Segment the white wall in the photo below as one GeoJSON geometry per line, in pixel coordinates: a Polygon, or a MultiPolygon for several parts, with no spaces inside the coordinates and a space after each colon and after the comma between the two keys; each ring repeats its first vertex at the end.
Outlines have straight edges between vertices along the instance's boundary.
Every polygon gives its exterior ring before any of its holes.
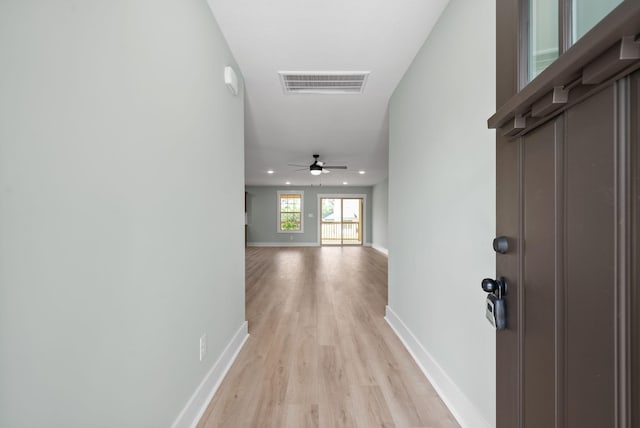
{"type": "Polygon", "coordinates": [[[486,120],[493,113],[495,104],[495,2],[488,0],[451,0],[431,34],[393,95],[390,105],[389,245],[389,306],[443,373],[452,388],[461,391],[445,398],[465,421],[467,427],[495,426],[495,334],[485,318],[485,294],[480,287],[481,278],[494,276],[495,258],[491,245],[495,229],[495,163],[494,132],[487,130],[486,120]]]}
{"type": "Polygon", "coordinates": [[[0,3],[0,235],[0,427],[169,427],[244,320],[243,193],[243,96],[233,97],[223,83],[223,66],[235,62],[204,0],[73,1],[69,0],[5,0],[0,3]],[[199,336],[208,333],[208,355],[199,363],[199,336]]]}
{"type": "Polygon", "coordinates": [[[382,251],[388,251],[388,177],[386,179],[376,184],[373,188],[373,217],[373,232],[372,243],[373,247],[382,251]]]}

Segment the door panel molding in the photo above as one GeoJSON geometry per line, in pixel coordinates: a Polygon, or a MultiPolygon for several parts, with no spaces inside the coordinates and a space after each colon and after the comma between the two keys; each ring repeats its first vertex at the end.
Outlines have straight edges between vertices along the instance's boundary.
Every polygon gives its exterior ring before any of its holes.
{"type": "Polygon", "coordinates": [[[558,256],[556,252],[556,239],[548,239],[556,235],[556,185],[555,177],[556,123],[550,122],[526,138],[522,146],[524,150],[524,164],[522,169],[524,202],[522,222],[525,231],[521,242],[528,244],[523,248],[523,272],[522,279],[526,296],[521,313],[524,319],[523,327],[527,334],[523,335],[524,345],[523,355],[524,397],[524,426],[552,427],[555,423],[555,412],[544,411],[549,408],[555,409],[557,368],[556,359],[556,336],[558,313],[565,313],[556,307],[557,281],[554,270],[545,268],[554,264],[558,256]]]}
{"type": "Polygon", "coordinates": [[[555,129],[555,180],[556,184],[555,205],[555,248],[558,262],[555,271],[556,294],[555,298],[556,336],[555,340],[556,352],[555,371],[556,377],[555,382],[556,404],[555,427],[567,427],[567,415],[566,408],[568,400],[567,375],[568,371],[566,353],[568,346],[568,335],[567,330],[568,322],[566,309],[568,292],[567,288],[568,280],[566,267],[567,261],[567,250],[566,246],[568,225],[567,224],[567,173],[567,146],[565,142],[567,138],[567,126],[566,121],[562,115],[557,119],[555,129]]]}
{"type": "MultiPolygon", "coordinates": [[[[518,427],[522,416],[518,413],[521,408],[521,356],[522,342],[520,326],[522,322],[520,318],[522,301],[519,282],[520,274],[520,255],[523,251],[519,248],[515,251],[507,252],[496,257],[496,270],[509,281],[509,289],[505,299],[508,310],[508,320],[507,329],[500,331],[500,340],[496,340],[496,392],[500,400],[496,413],[497,427],[518,427]],[[514,357],[510,352],[515,349],[519,353],[514,357]]],[[[496,188],[496,217],[498,228],[497,236],[502,235],[508,237],[510,249],[523,245],[517,219],[521,210],[520,206],[521,182],[518,178],[519,165],[521,158],[521,145],[509,142],[506,137],[497,134],[496,181],[501,184],[496,188]]]]}
{"type": "Polygon", "coordinates": [[[630,83],[630,136],[629,156],[631,160],[630,171],[632,179],[629,184],[631,218],[629,231],[631,250],[629,271],[630,277],[629,284],[631,288],[630,293],[631,306],[630,311],[631,323],[631,359],[630,376],[631,380],[629,401],[631,414],[631,422],[627,426],[640,427],[640,118],[640,71],[632,76],[630,83]]]}
{"type": "Polygon", "coordinates": [[[614,263],[615,233],[615,207],[614,186],[615,165],[614,150],[615,118],[614,114],[615,92],[611,86],[564,113],[567,124],[566,141],[566,214],[567,218],[566,241],[566,292],[567,346],[566,351],[567,427],[575,428],[615,427],[615,303],[614,294],[615,270],[614,263]]]}
{"type": "Polygon", "coordinates": [[[616,129],[614,144],[616,168],[615,181],[615,242],[615,294],[614,298],[617,317],[615,327],[615,354],[616,386],[615,390],[617,407],[616,416],[616,426],[629,426],[631,419],[631,355],[631,298],[632,294],[631,273],[631,221],[632,217],[631,204],[631,165],[630,100],[630,78],[628,77],[616,82],[616,129]]]}

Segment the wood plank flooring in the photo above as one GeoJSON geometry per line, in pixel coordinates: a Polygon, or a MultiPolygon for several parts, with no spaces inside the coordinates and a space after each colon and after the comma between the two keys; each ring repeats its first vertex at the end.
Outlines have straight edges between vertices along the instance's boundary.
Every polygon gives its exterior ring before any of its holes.
{"type": "Polygon", "coordinates": [[[197,428],[222,427],[367,427],[415,427],[446,428],[459,426],[403,346],[383,318],[387,297],[387,259],[375,250],[364,247],[308,247],[304,248],[248,248],[246,252],[246,314],[249,324],[250,337],[207,409],[197,428]]]}

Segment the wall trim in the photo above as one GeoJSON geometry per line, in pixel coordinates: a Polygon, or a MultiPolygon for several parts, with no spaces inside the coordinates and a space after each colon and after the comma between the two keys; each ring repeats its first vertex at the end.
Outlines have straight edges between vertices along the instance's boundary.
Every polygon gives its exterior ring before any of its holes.
{"type": "Polygon", "coordinates": [[[318,244],[314,242],[248,242],[247,245],[249,247],[318,247],[318,244]]]}
{"type": "Polygon", "coordinates": [[[460,425],[464,428],[492,428],[478,409],[458,387],[442,368],[423,346],[393,310],[387,304],[385,319],[408,351],[460,425]]]}
{"type": "Polygon", "coordinates": [[[248,338],[248,322],[244,321],[225,348],[222,353],[209,372],[208,372],[171,426],[173,428],[195,428],[206,409],[248,338]]]}
{"type": "Polygon", "coordinates": [[[387,256],[388,256],[388,249],[378,245],[374,243],[370,246],[374,249],[382,253],[387,256]]]}

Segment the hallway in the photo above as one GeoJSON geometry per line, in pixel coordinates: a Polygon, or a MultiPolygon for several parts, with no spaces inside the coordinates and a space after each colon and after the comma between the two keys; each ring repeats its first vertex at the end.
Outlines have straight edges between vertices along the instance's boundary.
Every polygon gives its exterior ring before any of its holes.
{"type": "Polygon", "coordinates": [[[197,427],[356,427],[457,427],[455,420],[384,319],[384,310],[387,303],[387,258],[373,249],[364,247],[309,247],[305,248],[248,248],[246,252],[246,317],[249,323],[249,338],[197,427]]]}

